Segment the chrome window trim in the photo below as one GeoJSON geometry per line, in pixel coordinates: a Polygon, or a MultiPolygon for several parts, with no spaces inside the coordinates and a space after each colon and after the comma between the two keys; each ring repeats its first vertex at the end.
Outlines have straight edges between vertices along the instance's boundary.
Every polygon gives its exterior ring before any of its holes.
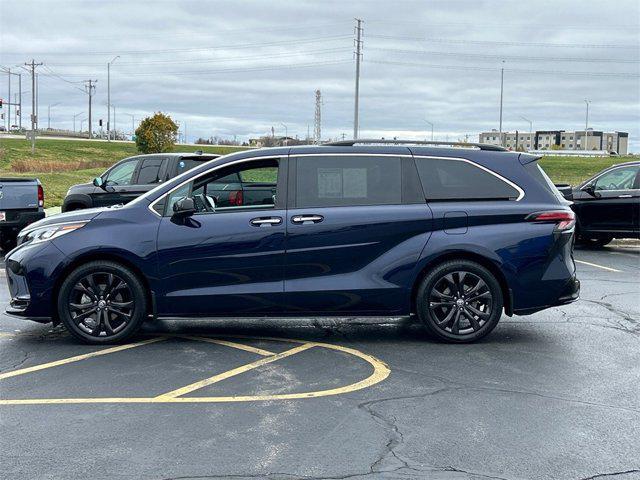
{"type": "MultiPolygon", "coordinates": [[[[163,218],[163,216],[153,209],[154,205],[177,189],[190,182],[200,177],[211,173],[219,169],[239,163],[243,162],[247,162],[255,160],[272,159],[279,159],[283,157],[283,155],[266,155],[264,156],[257,156],[235,160],[218,166],[213,167],[185,180],[150,203],[147,207],[151,212],[161,218],[163,218]]],[[[183,173],[185,174],[189,173],[188,171],[183,173]]]]}
{"type": "Polygon", "coordinates": [[[379,156],[421,158],[443,160],[461,161],[472,165],[494,176],[510,186],[518,192],[518,196],[514,201],[520,201],[525,195],[525,193],[521,187],[497,173],[479,164],[467,159],[459,157],[443,157],[431,155],[392,154],[382,153],[314,153],[310,154],[290,154],[291,157],[325,156],[366,156],[370,157],[379,156]]]}
{"type": "MultiPolygon", "coordinates": [[[[332,156],[354,156],[377,157],[403,157],[445,160],[460,161],[465,162],[486,172],[496,177],[516,190],[519,194],[515,201],[520,201],[524,198],[525,193],[521,187],[497,173],[479,164],[467,159],[458,157],[445,157],[429,155],[416,155],[404,153],[351,153],[320,152],[316,153],[289,153],[287,157],[332,156]]],[[[274,159],[278,159],[283,157],[283,155],[267,155],[263,156],[256,156],[232,161],[205,171],[182,182],[149,204],[147,208],[154,214],[161,218],[163,217],[153,209],[154,205],[166,196],[187,183],[221,168],[243,162],[247,162],[255,160],[274,159]]]]}

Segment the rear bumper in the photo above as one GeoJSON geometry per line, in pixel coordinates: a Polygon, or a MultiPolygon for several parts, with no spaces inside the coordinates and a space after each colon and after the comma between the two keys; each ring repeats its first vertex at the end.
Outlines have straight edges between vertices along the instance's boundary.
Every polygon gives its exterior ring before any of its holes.
{"type": "Polygon", "coordinates": [[[513,313],[517,315],[529,315],[548,308],[564,305],[574,302],[579,299],[581,283],[575,276],[567,281],[558,298],[551,303],[545,305],[521,309],[516,309],[513,313]]]}
{"type": "Polygon", "coordinates": [[[45,218],[45,214],[44,210],[30,211],[12,211],[10,210],[5,212],[7,218],[4,222],[0,222],[0,234],[14,233],[18,232],[28,225],[44,218],[45,218]]]}

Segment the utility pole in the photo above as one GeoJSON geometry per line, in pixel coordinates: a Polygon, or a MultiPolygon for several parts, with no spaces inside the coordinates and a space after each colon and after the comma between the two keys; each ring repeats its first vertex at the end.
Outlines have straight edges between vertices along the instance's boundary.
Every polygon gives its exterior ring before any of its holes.
{"type": "Polygon", "coordinates": [[[501,69],[501,73],[500,96],[500,103],[499,126],[499,135],[500,145],[503,146],[502,128],[503,110],[503,87],[504,81],[503,83],[504,77],[504,60],[502,61],[503,65],[501,69]]]}
{"type": "MultiPolygon", "coordinates": [[[[111,61],[107,63],[108,72],[107,83],[107,105],[108,109],[107,128],[107,133],[108,141],[111,141],[110,118],[110,68],[111,64],[117,60],[120,56],[115,56],[111,61]]],[[[115,118],[114,121],[115,124],[115,118]]]]}
{"type": "Polygon", "coordinates": [[[75,134],[76,128],[76,118],[84,113],[85,112],[81,112],[74,115],[73,116],[73,130],[75,134]]]}
{"type": "Polygon", "coordinates": [[[18,114],[19,118],[19,126],[20,132],[22,129],[22,91],[21,78],[21,74],[18,75],[19,85],[19,102],[18,100],[19,106],[18,114]]]}
{"type": "Polygon", "coordinates": [[[114,106],[112,106],[113,112],[113,139],[116,140],[117,138],[117,132],[116,113],[116,107],[114,106]]]}
{"type": "Polygon", "coordinates": [[[35,152],[35,146],[37,123],[37,107],[36,109],[37,97],[36,84],[35,73],[36,67],[44,64],[40,63],[37,63],[32,59],[31,63],[25,63],[25,65],[29,67],[31,72],[32,87],[31,92],[32,100],[31,123],[31,132],[32,154],[36,153],[35,152]]]}
{"type": "Polygon", "coordinates": [[[321,90],[316,90],[315,95],[316,96],[315,111],[314,136],[315,144],[320,144],[321,142],[321,94],[321,90]]]}
{"type": "Polygon", "coordinates": [[[589,110],[589,106],[591,102],[589,100],[585,99],[584,101],[586,105],[586,109],[585,128],[584,149],[585,150],[589,149],[588,148],[588,128],[589,110]]]}
{"type": "Polygon", "coordinates": [[[355,53],[356,57],[356,65],[355,88],[354,115],[354,131],[353,138],[354,140],[358,138],[359,126],[359,92],[360,70],[360,65],[362,54],[362,20],[357,18],[356,19],[356,36],[355,45],[356,49],[355,53]]]}
{"type": "Polygon", "coordinates": [[[283,123],[281,121],[281,125],[284,127],[285,131],[285,135],[284,144],[286,146],[288,143],[288,130],[287,126],[283,123]]]}
{"type": "Polygon", "coordinates": [[[97,83],[97,80],[93,80],[89,79],[90,80],[85,80],[85,90],[88,95],[89,99],[88,112],[88,136],[90,140],[92,137],[92,98],[95,91],[95,83],[97,83]]]}
{"type": "Polygon", "coordinates": [[[10,132],[10,128],[11,122],[10,123],[11,113],[11,73],[12,75],[10,68],[7,69],[8,77],[8,88],[7,109],[7,132],[10,132]]]}
{"type": "Polygon", "coordinates": [[[431,126],[431,141],[435,140],[434,139],[434,127],[433,123],[427,120],[424,121],[431,126]]]}

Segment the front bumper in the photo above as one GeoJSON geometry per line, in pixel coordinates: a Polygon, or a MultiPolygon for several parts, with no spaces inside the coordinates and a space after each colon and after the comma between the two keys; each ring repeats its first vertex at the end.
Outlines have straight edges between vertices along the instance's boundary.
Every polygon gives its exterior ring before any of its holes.
{"type": "Polygon", "coordinates": [[[14,249],[5,259],[6,276],[11,300],[5,310],[8,315],[29,319],[42,323],[50,322],[55,316],[54,303],[52,297],[54,283],[52,279],[57,278],[57,270],[63,267],[66,257],[50,241],[41,244],[27,245],[14,249]]]}

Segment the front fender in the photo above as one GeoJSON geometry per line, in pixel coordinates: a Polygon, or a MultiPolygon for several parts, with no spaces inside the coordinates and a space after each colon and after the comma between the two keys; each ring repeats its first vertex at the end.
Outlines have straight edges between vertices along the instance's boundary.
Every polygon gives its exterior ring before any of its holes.
{"type": "Polygon", "coordinates": [[[93,208],[93,201],[91,197],[87,194],[71,194],[66,196],[63,202],[62,209],[62,213],[70,211],[69,208],[70,205],[82,205],[82,208],[93,208]]]}

